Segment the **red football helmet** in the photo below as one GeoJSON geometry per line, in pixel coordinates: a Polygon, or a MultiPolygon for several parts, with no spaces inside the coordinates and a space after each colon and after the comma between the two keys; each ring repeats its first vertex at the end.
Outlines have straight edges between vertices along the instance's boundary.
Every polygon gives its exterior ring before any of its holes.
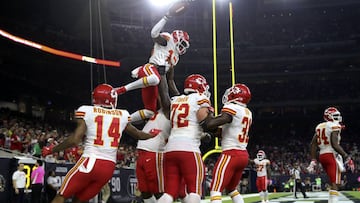
{"type": "Polygon", "coordinates": [[[92,94],[93,98],[93,103],[94,105],[98,105],[103,107],[112,108],[116,108],[117,102],[117,96],[118,96],[116,92],[111,85],[105,84],[99,84],[94,90],[92,94]]]}
{"type": "Polygon", "coordinates": [[[188,94],[193,92],[197,92],[201,94],[205,94],[208,97],[210,97],[211,93],[209,91],[209,86],[206,80],[202,75],[198,74],[193,74],[189,76],[188,76],[185,81],[184,84],[184,93],[188,94]]]}
{"type": "Polygon", "coordinates": [[[266,155],[264,151],[263,150],[259,150],[257,154],[257,159],[261,161],[262,160],[267,157],[266,156],[266,155]]]}
{"type": "Polygon", "coordinates": [[[251,93],[249,89],[246,85],[242,84],[236,84],[226,90],[223,96],[222,100],[223,104],[225,104],[231,102],[243,104],[247,105],[246,104],[250,102],[251,97],[251,93]]]}
{"type": "Polygon", "coordinates": [[[338,109],[334,107],[330,107],[326,109],[325,109],[323,118],[324,118],[325,121],[330,121],[334,122],[334,121],[338,122],[342,122],[342,118],[341,114],[338,110],[338,109]]]}
{"type": "Polygon", "coordinates": [[[178,50],[179,55],[182,55],[186,53],[186,49],[189,48],[190,45],[189,40],[189,36],[187,32],[180,30],[174,30],[172,33],[172,35],[174,42],[176,46],[177,52],[178,50]]]}

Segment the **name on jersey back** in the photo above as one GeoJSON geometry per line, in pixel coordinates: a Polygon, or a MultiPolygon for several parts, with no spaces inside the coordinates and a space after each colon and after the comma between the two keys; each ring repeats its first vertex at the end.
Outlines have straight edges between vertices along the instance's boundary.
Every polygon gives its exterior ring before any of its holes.
{"type": "Polygon", "coordinates": [[[99,114],[113,115],[117,116],[121,116],[122,114],[121,110],[113,109],[110,110],[109,108],[109,110],[101,108],[95,107],[94,106],[93,111],[94,113],[99,114]]]}

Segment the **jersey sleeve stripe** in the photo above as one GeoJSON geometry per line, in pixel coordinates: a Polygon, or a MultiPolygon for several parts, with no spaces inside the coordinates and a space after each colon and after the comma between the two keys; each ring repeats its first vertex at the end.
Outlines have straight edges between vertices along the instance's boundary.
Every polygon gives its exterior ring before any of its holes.
{"type": "Polygon", "coordinates": [[[197,103],[198,105],[202,105],[202,104],[206,103],[210,104],[210,101],[207,99],[201,99],[203,100],[199,100],[197,103]]]}
{"type": "Polygon", "coordinates": [[[145,70],[147,74],[147,75],[151,75],[153,73],[151,69],[149,68],[153,65],[150,64],[146,64],[145,66],[145,70]]]}
{"type": "Polygon", "coordinates": [[[75,114],[75,118],[83,118],[85,116],[85,112],[83,112],[77,111],[75,114]]]}
{"type": "Polygon", "coordinates": [[[224,108],[220,111],[231,114],[232,115],[236,115],[236,111],[233,110],[229,108],[224,108]]]}
{"type": "Polygon", "coordinates": [[[149,86],[149,84],[147,78],[148,77],[143,77],[142,80],[143,78],[143,83],[145,87],[149,86]]]}

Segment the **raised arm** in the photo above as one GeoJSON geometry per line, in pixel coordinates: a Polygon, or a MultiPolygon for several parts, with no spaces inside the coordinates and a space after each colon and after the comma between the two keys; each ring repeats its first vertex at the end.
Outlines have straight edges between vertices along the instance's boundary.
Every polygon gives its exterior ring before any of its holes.
{"type": "Polygon", "coordinates": [[[151,31],[151,36],[154,42],[155,42],[163,46],[166,46],[167,44],[167,40],[165,38],[161,37],[160,33],[163,28],[167,22],[169,18],[170,17],[165,16],[157,22],[153,27],[151,31]]]}
{"type": "Polygon", "coordinates": [[[177,88],[174,80],[174,67],[170,67],[166,75],[167,79],[167,83],[169,87],[170,93],[173,97],[174,96],[180,95],[180,93],[177,88]]]}
{"type": "Polygon", "coordinates": [[[52,150],[52,152],[56,152],[63,151],[63,150],[77,145],[82,142],[83,137],[85,134],[87,128],[86,125],[85,121],[82,119],[76,119],[77,125],[76,129],[75,129],[74,133],[67,138],[61,143],[60,144],[55,146],[52,150]]]}
{"type": "Polygon", "coordinates": [[[169,120],[170,116],[170,107],[171,103],[170,100],[168,87],[166,75],[161,75],[161,79],[158,88],[159,86],[159,94],[161,102],[161,106],[164,114],[169,120]]]}

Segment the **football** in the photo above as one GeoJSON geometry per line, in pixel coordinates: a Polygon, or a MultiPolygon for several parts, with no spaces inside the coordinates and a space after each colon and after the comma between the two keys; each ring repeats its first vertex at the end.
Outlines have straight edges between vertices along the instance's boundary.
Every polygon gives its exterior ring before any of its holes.
{"type": "Polygon", "coordinates": [[[172,4],[169,9],[168,14],[171,16],[178,16],[183,14],[187,9],[189,5],[189,2],[185,0],[179,0],[181,1],[177,1],[172,4]]]}

